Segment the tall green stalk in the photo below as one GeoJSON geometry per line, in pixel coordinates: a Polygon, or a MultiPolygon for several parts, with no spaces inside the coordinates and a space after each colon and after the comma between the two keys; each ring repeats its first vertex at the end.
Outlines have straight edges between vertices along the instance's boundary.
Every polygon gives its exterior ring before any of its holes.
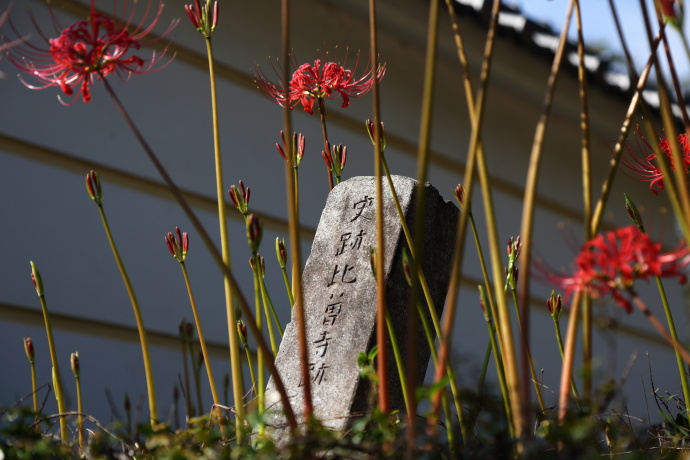
{"type": "MultiPolygon", "coordinates": [[[[299,349],[299,357],[304,404],[303,409],[303,414],[305,421],[309,422],[313,413],[313,405],[311,391],[311,380],[309,372],[309,363],[305,315],[304,310],[301,277],[301,254],[299,228],[299,207],[297,201],[295,176],[293,165],[286,162],[285,170],[287,197],[288,223],[290,244],[290,252],[292,256],[292,293],[294,297],[294,311],[299,349]]],[[[290,9],[289,0],[281,0],[281,37],[283,62],[288,64],[290,49],[290,9]]],[[[289,107],[285,106],[283,112],[283,130],[288,140],[292,134],[291,113],[289,107]]],[[[283,82],[289,82],[289,66],[283,65],[283,82]]],[[[296,154],[293,150],[289,153],[288,158],[295,158],[296,154]]],[[[297,426],[292,426],[294,432],[297,426]]],[[[282,403],[286,403],[285,396],[282,403]]]]}
{"type": "MultiPolygon", "coordinates": [[[[376,188],[376,247],[377,251],[376,266],[377,296],[376,333],[376,342],[378,347],[377,364],[377,372],[379,381],[378,402],[379,409],[386,415],[390,410],[390,403],[388,383],[387,355],[385,321],[387,305],[385,270],[385,247],[382,180],[382,159],[381,138],[382,140],[379,83],[378,78],[372,78],[373,117],[374,127],[373,131],[374,147],[374,173],[376,188]]],[[[376,10],[376,0],[369,0],[370,47],[373,61],[372,67],[377,70],[379,61],[376,10]]]]}
{"type": "Polygon", "coordinates": [[[158,415],[153,371],[150,357],[147,334],[143,321],[139,304],[132,285],[119,253],[110,229],[109,224],[103,206],[100,180],[96,172],[92,170],[86,175],[86,182],[87,190],[91,198],[97,206],[104,228],[107,238],[131,303],[137,326],[143,358],[147,387],[150,415],[150,421],[153,427],[158,420],[158,415]]]}
{"type": "Polygon", "coordinates": [[[221,404],[214,376],[211,365],[210,358],[197,308],[186,267],[186,266],[183,260],[180,264],[188,294],[195,322],[197,327],[197,331],[206,369],[213,400],[215,407],[221,404]]]}
{"type": "MultiPolygon", "coordinates": [[[[223,180],[218,113],[216,84],[212,43],[210,35],[205,40],[208,58],[212,108],[212,117],[214,144],[214,154],[216,177],[216,186],[222,259],[227,266],[231,267],[229,242],[227,225],[226,208],[224,197],[225,191],[223,180]]],[[[228,335],[229,339],[234,401],[235,401],[236,431],[238,442],[242,442],[244,436],[243,427],[244,423],[243,380],[239,344],[236,327],[236,316],[233,295],[233,290],[229,278],[224,275],[224,285],[228,335]]]]}
{"type": "Polygon", "coordinates": [[[66,411],[62,382],[59,369],[59,365],[56,348],[54,342],[51,323],[47,308],[41,275],[33,261],[31,261],[31,275],[33,283],[40,301],[46,330],[51,360],[52,366],[52,371],[55,395],[60,416],[59,419],[60,425],[61,441],[66,444],[69,439],[68,435],[67,422],[63,415],[66,411]]]}

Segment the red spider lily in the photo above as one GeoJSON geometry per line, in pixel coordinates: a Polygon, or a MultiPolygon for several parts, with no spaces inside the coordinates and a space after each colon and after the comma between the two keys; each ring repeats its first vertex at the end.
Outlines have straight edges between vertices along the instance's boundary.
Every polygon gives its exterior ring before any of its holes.
{"type": "MultiPolygon", "coordinates": [[[[158,0],[157,9],[153,0],[149,0],[139,23],[145,23],[152,16],[149,26],[134,25],[135,8],[128,5],[122,6],[123,17],[114,19],[97,11],[95,7],[95,1],[91,0],[91,8],[89,19],[75,22],[70,27],[60,29],[54,16],[53,21],[56,26],[57,38],[49,38],[35,25],[39,35],[49,47],[44,49],[30,43],[13,49],[8,56],[17,68],[39,81],[40,85],[34,85],[22,80],[25,85],[31,89],[41,89],[58,86],[66,96],[73,96],[75,88],[79,87],[83,102],[91,101],[91,86],[96,79],[101,79],[114,73],[125,81],[133,74],[152,72],[161,68],[156,66],[166,54],[167,47],[160,53],[153,53],[148,59],[135,54],[140,48],[154,44],[159,38],[144,41],[154,28],[161,16],[163,9],[162,0],[158,0]]],[[[160,37],[165,37],[178,24],[176,19],[160,37]]],[[[76,96],[68,103],[61,101],[64,105],[71,105],[76,100],[76,96]]],[[[19,35],[14,25],[10,23],[13,33],[19,35]]]]}
{"type": "MultiPolygon", "coordinates": [[[[316,99],[333,99],[342,98],[342,107],[346,108],[349,104],[350,98],[362,96],[371,90],[375,77],[379,82],[385,74],[385,65],[379,65],[375,72],[369,65],[358,79],[354,77],[359,63],[360,53],[357,54],[354,70],[350,70],[336,62],[329,61],[328,53],[324,53],[324,59],[316,59],[313,64],[304,64],[297,66],[294,61],[292,66],[296,69],[287,85],[281,81],[274,83],[268,79],[259,66],[255,66],[255,80],[259,87],[269,98],[273,99],[282,106],[292,108],[301,103],[306,112],[313,114],[313,104],[316,99]]],[[[277,75],[282,79],[282,74],[275,69],[277,75]]]]}
{"type": "MultiPolygon", "coordinates": [[[[638,131],[637,149],[627,145],[628,156],[622,156],[621,163],[625,167],[642,181],[649,181],[650,190],[656,195],[658,195],[658,189],[664,189],[664,175],[658,163],[658,152],[663,153],[672,171],[676,169],[673,161],[670,141],[665,138],[661,138],[656,149],[650,145],[644,136],[638,131]]],[[[690,143],[686,134],[682,134],[678,136],[678,141],[683,163],[683,168],[687,173],[690,169],[690,143]]]]}
{"type": "Polygon", "coordinates": [[[546,275],[550,280],[559,284],[567,296],[577,292],[585,293],[595,299],[608,294],[612,295],[616,303],[629,313],[633,310],[631,302],[622,295],[620,291],[631,290],[635,280],[641,279],[648,280],[653,277],[678,277],[680,284],[686,283],[686,276],[681,272],[690,262],[690,250],[684,245],[673,251],[666,253],[661,253],[661,245],[652,241],[650,237],[635,226],[627,226],[597,236],[583,245],[579,255],[575,258],[575,270],[573,275],[566,276],[552,274],[546,275]]]}

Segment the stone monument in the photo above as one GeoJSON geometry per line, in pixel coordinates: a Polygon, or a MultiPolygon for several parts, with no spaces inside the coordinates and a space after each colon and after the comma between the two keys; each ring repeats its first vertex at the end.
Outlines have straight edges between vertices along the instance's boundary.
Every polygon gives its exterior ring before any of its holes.
{"type": "MultiPolygon", "coordinates": [[[[314,414],[325,426],[335,430],[346,430],[355,417],[371,409],[367,380],[361,378],[357,362],[357,353],[369,351],[376,343],[377,286],[370,264],[370,247],[376,247],[375,177],[354,177],[336,186],[329,194],[302,277],[310,374],[314,414]]],[[[424,233],[424,260],[422,266],[427,279],[437,313],[441,316],[450,275],[458,209],[451,203],[443,200],[435,188],[426,183],[426,205],[424,233]]],[[[390,190],[384,177],[383,193],[385,244],[385,274],[387,282],[387,303],[402,354],[406,351],[405,330],[410,291],[403,272],[402,249],[407,245],[390,190]]],[[[299,418],[303,405],[303,393],[294,310],[291,321],[287,326],[275,363],[286,387],[293,408],[299,418]]],[[[408,226],[413,232],[416,206],[417,180],[393,175],[393,181],[408,226]]],[[[285,420],[272,378],[266,392],[268,424],[278,442],[284,435],[285,420]]],[[[392,351],[389,351],[388,368],[391,409],[404,409],[404,402],[392,351]]],[[[431,354],[420,322],[418,340],[418,385],[422,384],[431,354]]]]}

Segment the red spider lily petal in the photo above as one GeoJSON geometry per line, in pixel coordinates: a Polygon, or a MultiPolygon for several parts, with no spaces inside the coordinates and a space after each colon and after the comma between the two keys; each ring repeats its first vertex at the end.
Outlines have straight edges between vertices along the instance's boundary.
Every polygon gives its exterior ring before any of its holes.
{"type": "Polygon", "coordinates": [[[684,245],[669,253],[661,253],[661,245],[652,241],[650,237],[635,226],[627,226],[597,236],[583,245],[580,253],[575,260],[576,270],[572,276],[548,275],[551,281],[558,283],[568,296],[576,292],[583,292],[596,299],[610,293],[615,301],[629,313],[632,311],[632,305],[620,292],[631,288],[636,280],[641,279],[648,280],[653,277],[678,277],[680,283],[684,283],[686,278],[682,271],[690,262],[690,250],[684,245]]]}
{"type": "MultiPolygon", "coordinates": [[[[144,27],[133,24],[135,9],[123,7],[124,17],[114,19],[95,10],[95,1],[92,0],[89,19],[75,22],[70,26],[61,30],[56,27],[57,37],[49,39],[33,20],[39,35],[49,47],[45,50],[30,44],[23,47],[18,47],[8,54],[10,60],[23,72],[33,77],[41,83],[37,86],[21,80],[30,89],[43,89],[58,86],[66,96],[74,95],[74,88],[79,88],[83,101],[88,103],[91,99],[90,88],[94,81],[115,73],[125,81],[133,74],[152,72],[162,67],[154,68],[165,56],[167,47],[160,53],[154,53],[147,59],[134,54],[139,50],[156,42],[159,38],[144,41],[160,19],[163,9],[162,0],[158,0],[158,8],[152,8],[154,2],[150,0],[141,16],[140,22],[144,24],[151,18],[149,25],[144,27]]],[[[165,37],[178,24],[176,19],[160,37],[165,37]]],[[[14,32],[18,35],[14,26],[10,24],[14,32]]],[[[74,98],[68,105],[74,103],[74,98]]]]}
{"type": "MultiPolygon", "coordinates": [[[[371,90],[375,77],[379,82],[385,74],[385,65],[381,65],[375,70],[367,66],[361,78],[355,79],[355,74],[359,60],[358,52],[354,70],[349,70],[335,62],[329,61],[327,52],[323,59],[317,59],[311,64],[303,64],[297,67],[289,82],[272,83],[257,65],[255,69],[255,80],[265,95],[274,100],[284,107],[293,108],[300,103],[306,112],[313,114],[313,107],[315,99],[342,99],[342,108],[346,108],[349,104],[351,97],[358,97],[365,94],[371,90]]],[[[274,66],[277,75],[282,78],[282,72],[278,72],[274,66]]]]}

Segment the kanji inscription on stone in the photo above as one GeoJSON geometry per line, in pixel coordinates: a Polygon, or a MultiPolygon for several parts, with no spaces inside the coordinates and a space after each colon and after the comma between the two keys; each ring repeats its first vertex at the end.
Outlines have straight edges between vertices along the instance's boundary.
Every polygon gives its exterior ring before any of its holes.
{"type": "MultiPolygon", "coordinates": [[[[376,191],[374,177],[356,177],[340,183],[329,194],[302,277],[310,376],[314,413],[326,426],[335,430],[345,430],[357,415],[369,410],[368,381],[361,378],[357,362],[358,353],[367,352],[375,345],[377,293],[376,282],[371,270],[369,248],[376,246],[376,191]]],[[[442,312],[450,274],[458,210],[452,203],[443,200],[435,188],[426,183],[426,200],[423,267],[439,317],[442,312]]],[[[385,274],[387,281],[387,304],[401,349],[405,350],[405,331],[410,292],[402,267],[402,248],[407,245],[389,187],[384,178],[383,194],[385,245],[385,274]]],[[[292,322],[287,325],[275,364],[286,386],[292,406],[299,417],[303,404],[303,387],[293,310],[292,322]]],[[[393,175],[394,185],[409,228],[414,228],[417,187],[417,180],[393,175]]],[[[268,422],[278,443],[287,433],[281,403],[271,378],[266,391],[267,408],[270,412],[268,422]]],[[[402,391],[391,351],[389,361],[391,408],[404,409],[402,391]]],[[[430,353],[420,325],[418,340],[418,384],[422,383],[428,364],[430,353]]]]}

